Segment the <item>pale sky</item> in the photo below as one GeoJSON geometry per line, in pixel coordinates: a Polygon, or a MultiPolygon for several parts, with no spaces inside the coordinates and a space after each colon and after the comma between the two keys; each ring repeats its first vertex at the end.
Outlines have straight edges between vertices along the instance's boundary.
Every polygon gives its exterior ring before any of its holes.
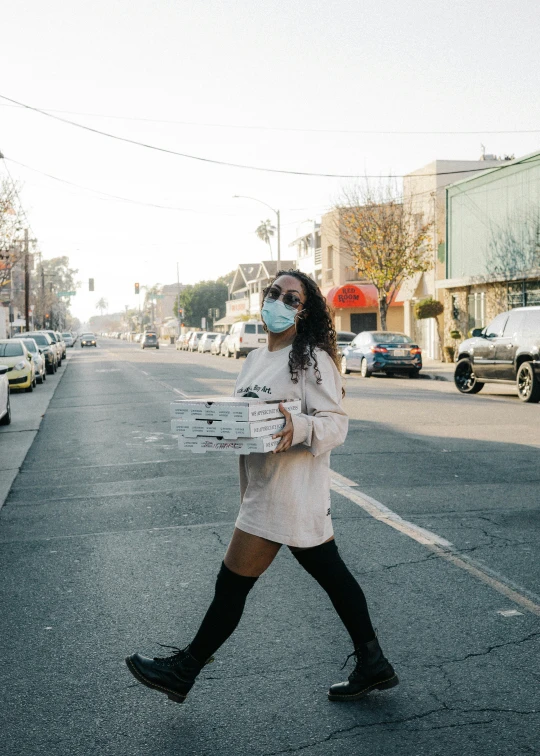
{"type": "MultiPolygon", "coordinates": [[[[540,10],[537,0],[408,0],[249,1],[185,0],[27,0],[2,6],[0,57],[0,94],[59,115],[103,131],[201,157],[262,167],[325,173],[402,175],[435,159],[478,159],[483,143],[488,153],[524,155],[540,149],[540,67],[538,37],[540,10]],[[471,134],[391,134],[383,131],[480,132],[471,134]]],[[[82,319],[95,313],[97,299],[106,297],[110,312],[137,304],[133,284],[174,283],[179,261],[181,282],[190,283],[224,274],[241,263],[268,259],[267,247],[255,237],[254,228],[272,212],[252,201],[232,199],[233,194],[254,196],[282,211],[282,259],[288,258],[297,223],[320,215],[339,193],[341,180],[276,174],[210,165],[115,141],[0,102],[0,149],[7,158],[69,182],[141,203],[126,203],[60,183],[8,161],[9,172],[24,185],[20,194],[45,258],[68,254],[82,284],[72,303],[72,312],[82,319]],[[95,278],[96,292],[88,294],[88,277],[95,278]],[[162,210],[143,203],[166,205],[182,209],[162,210]]]]}

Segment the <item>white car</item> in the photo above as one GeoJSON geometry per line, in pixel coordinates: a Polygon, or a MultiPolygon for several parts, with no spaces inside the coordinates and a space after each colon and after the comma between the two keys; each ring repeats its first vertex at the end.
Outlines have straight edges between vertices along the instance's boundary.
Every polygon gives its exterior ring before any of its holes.
{"type": "Polygon", "coordinates": [[[237,359],[242,355],[246,355],[251,351],[267,344],[267,335],[264,329],[264,325],[262,321],[253,320],[251,321],[241,321],[233,324],[227,342],[227,356],[233,356],[237,359]]]}
{"type": "Polygon", "coordinates": [[[70,347],[73,348],[75,341],[73,335],[69,332],[62,332],[61,335],[66,345],[66,347],[70,347]]]}
{"type": "Polygon", "coordinates": [[[191,336],[188,343],[188,351],[197,351],[199,342],[203,335],[202,331],[194,332],[191,336]]]}
{"type": "Polygon", "coordinates": [[[11,421],[10,397],[9,388],[9,384],[7,374],[9,366],[0,364],[0,425],[9,425],[11,421]]]}
{"type": "Polygon", "coordinates": [[[39,348],[37,343],[34,338],[25,338],[27,337],[21,339],[30,353],[34,363],[37,383],[42,384],[46,379],[46,361],[39,348]]]}
{"type": "Polygon", "coordinates": [[[210,352],[213,341],[217,338],[218,334],[214,332],[204,332],[199,342],[197,350],[199,353],[210,352]]]}

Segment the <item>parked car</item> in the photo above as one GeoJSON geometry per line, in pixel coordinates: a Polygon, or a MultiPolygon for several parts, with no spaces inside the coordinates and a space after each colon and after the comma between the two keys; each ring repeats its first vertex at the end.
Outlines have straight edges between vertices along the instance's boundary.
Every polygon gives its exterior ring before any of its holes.
{"type": "Polygon", "coordinates": [[[53,343],[56,353],[57,357],[57,366],[61,367],[63,356],[63,348],[58,339],[55,332],[51,330],[43,330],[42,332],[47,334],[50,338],[53,343]]]}
{"type": "Polygon", "coordinates": [[[92,346],[97,347],[97,341],[96,337],[94,333],[83,333],[80,338],[81,348],[87,346],[92,346]]]}
{"type": "Polygon", "coordinates": [[[540,306],[516,308],[500,314],[485,328],[473,329],[471,337],[460,344],[456,356],[457,362],[454,374],[454,382],[460,392],[466,394],[476,394],[488,383],[515,384],[521,401],[535,403],[540,401],[540,306]]]}
{"type": "Polygon", "coordinates": [[[0,340],[0,363],[8,367],[7,373],[10,389],[23,389],[28,392],[32,392],[36,384],[35,367],[30,353],[21,339],[0,340]]]}
{"type": "Polygon", "coordinates": [[[362,376],[368,378],[375,372],[383,372],[390,375],[395,374],[406,374],[413,378],[417,378],[422,367],[421,349],[410,337],[403,333],[380,331],[364,331],[356,336],[349,346],[344,348],[341,360],[341,371],[343,375],[355,371],[360,372],[362,376]]]}
{"type": "Polygon", "coordinates": [[[74,337],[73,336],[70,332],[62,332],[62,334],[61,335],[65,343],[67,348],[73,348],[75,341],[74,337]]]}
{"type": "Polygon", "coordinates": [[[45,358],[40,351],[36,341],[32,338],[26,338],[26,333],[25,336],[22,340],[31,355],[34,362],[37,383],[42,384],[46,379],[46,365],[45,358]]]}
{"type": "Polygon", "coordinates": [[[218,334],[214,332],[204,332],[198,344],[197,351],[201,353],[210,352],[212,343],[217,338],[218,334]]]}
{"type": "Polygon", "coordinates": [[[193,330],[189,330],[179,336],[176,342],[176,349],[181,350],[185,350],[188,348],[189,340],[194,332],[193,330]]]}
{"type": "Polygon", "coordinates": [[[220,350],[219,355],[225,357],[229,357],[229,341],[230,335],[226,334],[220,345],[220,350]]]}
{"type": "Polygon", "coordinates": [[[67,356],[66,344],[61,333],[59,332],[55,332],[55,336],[56,335],[62,349],[62,359],[65,359],[67,356]]]}
{"type": "Polygon", "coordinates": [[[32,338],[36,343],[45,360],[46,373],[52,374],[57,371],[58,362],[57,355],[57,349],[55,345],[52,341],[49,335],[43,332],[29,332],[25,334],[25,338],[32,338]]]}
{"type": "Polygon", "coordinates": [[[233,324],[229,336],[227,348],[228,350],[228,356],[234,356],[237,360],[242,355],[246,355],[251,351],[260,347],[267,343],[267,335],[264,329],[264,324],[260,321],[241,321],[233,324]]]}
{"type": "Polygon", "coordinates": [[[343,349],[349,346],[356,336],[355,332],[343,331],[337,331],[336,334],[336,342],[338,354],[341,357],[343,353],[343,349]]]}
{"type": "Polygon", "coordinates": [[[210,349],[210,353],[214,355],[220,355],[221,345],[227,335],[219,332],[211,343],[210,349]]]}
{"type": "Polygon", "coordinates": [[[192,352],[198,350],[198,345],[204,333],[205,332],[199,331],[197,332],[193,332],[189,340],[187,349],[192,352]]]}
{"type": "Polygon", "coordinates": [[[8,378],[7,374],[9,369],[8,365],[0,363],[0,425],[9,425],[11,421],[10,392],[8,378]]]}
{"type": "Polygon", "coordinates": [[[150,348],[154,348],[159,349],[159,342],[157,334],[152,332],[145,332],[141,340],[141,349],[150,348]]]}

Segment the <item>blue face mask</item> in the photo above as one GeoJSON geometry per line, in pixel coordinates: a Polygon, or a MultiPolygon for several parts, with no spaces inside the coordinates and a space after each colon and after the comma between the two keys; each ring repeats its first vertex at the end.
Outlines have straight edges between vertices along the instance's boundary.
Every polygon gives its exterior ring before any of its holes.
{"type": "Polygon", "coordinates": [[[295,318],[298,313],[296,309],[285,304],[280,300],[264,301],[262,311],[262,315],[264,322],[269,330],[274,333],[282,333],[295,324],[295,318]]]}

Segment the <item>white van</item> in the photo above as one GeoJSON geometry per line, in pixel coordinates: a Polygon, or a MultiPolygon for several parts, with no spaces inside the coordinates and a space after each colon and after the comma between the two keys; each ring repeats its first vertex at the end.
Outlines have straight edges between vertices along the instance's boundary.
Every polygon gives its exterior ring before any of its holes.
{"type": "Polygon", "coordinates": [[[227,357],[234,355],[237,360],[241,354],[246,355],[251,351],[267,344],[267,337],[262,321],[253,320],[251,321],[243,321],[233,324],[227,340],[227,357]]]}

